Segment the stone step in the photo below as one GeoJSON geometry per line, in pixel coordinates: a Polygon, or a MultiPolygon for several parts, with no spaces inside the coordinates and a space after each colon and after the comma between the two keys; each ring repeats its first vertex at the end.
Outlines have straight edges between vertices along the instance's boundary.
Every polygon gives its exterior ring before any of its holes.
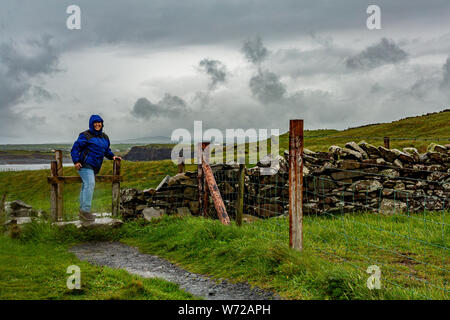
{"type": "Polygon", "coordinates": [[[59,227],[64,227],[68,225],[74,225],[76,228],[81,229],[89,229],[106,228],[106,229],[110,228],[115,228],[120,226],[124,223],[121,220],[109,217],[102,217],[100,218],[96,218],[95,221],[91,222],[83,222],[79,220],[69,221],[54,222],[54,226],[55,225],[59,227]]]}

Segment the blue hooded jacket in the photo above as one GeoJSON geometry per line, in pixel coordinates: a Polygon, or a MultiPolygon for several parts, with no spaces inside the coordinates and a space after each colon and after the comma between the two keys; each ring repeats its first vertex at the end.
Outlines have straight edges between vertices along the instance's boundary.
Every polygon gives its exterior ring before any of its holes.
{"type": "Polygon", "coordinates": [[[91,115],[89,122],[89,129],[79,134],[77,141],[75,141],[71,150],[71,155],[73,163],[81,163],[83,167],[89,166],[93,168],[96,175],[100,171],[104,156],[112,161],[114,155],[110,148],[110,141],[107,135],[103,131],[103,119],[98,115],[91,115]],[[102,129],[98,131],[94,129],[94,122],[102,122],[102,129]]]}

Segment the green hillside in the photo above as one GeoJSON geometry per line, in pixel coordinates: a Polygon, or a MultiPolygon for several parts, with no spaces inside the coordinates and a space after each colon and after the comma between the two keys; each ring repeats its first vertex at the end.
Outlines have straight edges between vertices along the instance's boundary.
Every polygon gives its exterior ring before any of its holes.
{"type": "MultiPolygon", "coordinates": [[[[317,130],[305,131],[304,142],[306,148],[316,151],[324,151],[328,150],[329,146],[334,144],[343,146],[346,142],[353,141],[357,142],[364,140],[375,145],[383,145],[383,138],[387,136],[390,138],[390,147],[395,148],[414,147],[418,148],[420,152],[424,152],[427,146],[432,142],[444,144],[450,143],[450,109],[436,113],[432,113],[420,116],[406,118],[388,123],[375,124],[347,129],[342,131],[332,130],[317,130]]],[[[288,142],[289,134],[288,132],[280,136],[280,149],[288,149],[288,142]]]]}

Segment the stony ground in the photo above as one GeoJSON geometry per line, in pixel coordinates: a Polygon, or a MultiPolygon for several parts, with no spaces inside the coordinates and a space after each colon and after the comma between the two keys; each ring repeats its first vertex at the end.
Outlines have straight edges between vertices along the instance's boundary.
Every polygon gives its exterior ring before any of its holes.
{"type": "Polygon", "coordinates": [[[161,278],[171,282],[177,283],[181,288],[194,295],[210,300],[265,300],[280,299],[280,297],[270,292],[254,287],[252,288],[248,283],[239,283],[233,284],[226,280],[218,282],[199,274],[191,273],[159,257],[141,253],[136,248],[117,242],[97,242],[95,243],[87,243],[75,246],[70,249],[79,259],[98,265],[124,269],[133,274],[148,278],[155,277],[161,278]]]}

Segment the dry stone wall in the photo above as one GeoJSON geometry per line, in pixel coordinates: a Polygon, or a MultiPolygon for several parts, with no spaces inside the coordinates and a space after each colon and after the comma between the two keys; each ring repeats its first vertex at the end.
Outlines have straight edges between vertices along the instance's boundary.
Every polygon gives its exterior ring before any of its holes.
{"type": "MultiPolygon", "coordinates": [[[[304,148],[304,194],[304,214],[331,214],[343,212],[372,211],[388,214],[401,211],[416,212],[427,210],[441,210],[449,208],[450,190],[450,145],[431,144],[426,153],[420,153],[414,148],[405,148],[401,150],[378,147],[362,141],[358,143],[352,142],[345,143],[345,147],[331,146],[328,152],[314,152],[304,148]]],[[[187,172],[171,177],[167,176],[157,188],[144,190],[126,189],[121,191],[121,208],[125,219],[140,217],[151,217],[163,214],[188,214],[199,215],[197,172],[187,172]]],[[[278,157],[278,164],[274,175],[262,175],[262,168],[269,168],[272,158],[266,157],[253,168],[245,170],[244,213],[260,217],[287,215],[289,210],[289,184],[288,152],[278,157]]],[[[238,187],[238,165],[234,164],[211,165],[229,215],[234,218],[238,187]]],[[[209,215],[215,218],[214,206],[209,204],[209,215]]]]}

